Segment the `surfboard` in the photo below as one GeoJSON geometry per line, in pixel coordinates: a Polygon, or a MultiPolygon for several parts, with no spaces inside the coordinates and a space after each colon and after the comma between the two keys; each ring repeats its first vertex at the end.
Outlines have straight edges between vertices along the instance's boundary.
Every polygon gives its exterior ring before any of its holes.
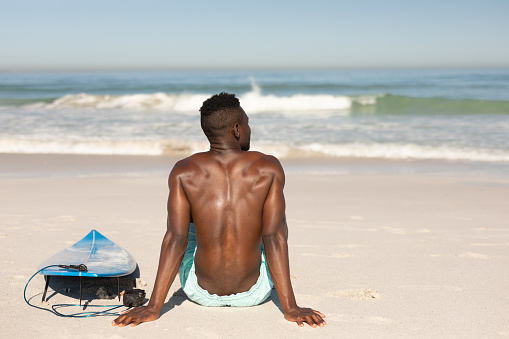
{"type": "Polygon", "coordinates": [[[125,250],[103,235],[96,230],[93,230],[81,240],[50,257],[39,265],[38,270],[43,269],[40,273],[46,276],[69,276],[92,277],[118,277],[131,274],[136,268],[136,262],[132,256],[125,250]],[[81,264],[86,265],[88,271],[82,271],[57,267],[43,268],[50,265],[79,265],[81,264]]]}

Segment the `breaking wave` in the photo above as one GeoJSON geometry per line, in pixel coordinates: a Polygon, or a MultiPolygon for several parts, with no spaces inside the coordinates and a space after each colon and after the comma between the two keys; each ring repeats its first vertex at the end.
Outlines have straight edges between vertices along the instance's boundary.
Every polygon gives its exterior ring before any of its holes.
{"type": "Polygon", "coordinates": [[[0,153],[41,154],[70,154],[93,155],[146,155],[150,156],[165,155],[189,155],[196,152],[203,151],[208,149],[208,144],[201,142],[194,142],[176,139],[162,140],[124,140],[94,139],[82,140],[54,139],[4,138],[0,140],[0,153]]]}
{"type": "Polygon", "coordinates": [[[325,156],[334,157],[371,158],[402,159],[414,159],[423,160],[427,159],[448,160],[459,160],[489,162],[504,162],[509,161],[509,152],[505,151],[486,149],[460,148],[444,145],[436,146],[420,145],[408,143],[404,144],[390,143],[385,144],[377,143],[368,144],[364,143],[336,144],[319,144],[316,143],[300,147],[304,151],[314,154],[321,154],[325,156]]]}
{"type": "MultiPolygon", "coordinates": [[[[373,114],[484,114],[509,114],[509,101],[496,101],[472,99],[432,98],[421,98],[383,93],[375,93],[353,96],[325,94],[296,94],[285,96],[280,96],[262,93],[262,88],[251,78],[251,90],[238,96],[244,109],[249,114],[263,112],[304,112],[308,113],[319,112],[331,112],[347,114],[351,113],[358,114],[368,113],[373,114]]],[[[158,92],[149,94],[101,95],[83,93],[66,95],[58,98],[37,100],[33,99],[10,99],[0,98],[0,107],[19,106],[27,108],[39,108],[51,110],[96,109],[96,110],[115,109],[137,111],[185,112],[196,114],[204,101],[212,95],[211,93],[194,94],[190,93],[169,93],[158,92]]]]}
{"type": "MultiPolygon", "coordinates": [[[[135,111],[187,112],[196,114],[204,101],[213,94],[168,93],[158,92],[149,94],[109,95],[98,95],[83,93],[66,95],[52,100],[45,100],[36,102],[32,99],[26,102],[20,101],[16,102],[12,101],[0,102],[0,104],[9,105],[17,104],[27,108],[39,108],[51,110],[66,109],[95,109],[99,110],[110,109],[117,109],[135,111]]],[[[289,96],[263,95],[260,87],[251,78],[251,91],[238,96],[244,109],[249,113],[270,112],[294,112],[339,111],[351,109],[353,99],[347,96],[297,94],[289,96]]]]}
{"type": "MultiPolygon", "coordinates": [[[[428,159],[460,161],[501,162],[509,162],[509,152],[499,150],[485,149],[460,148],[449,146],[427,146],[408,143],[404,144],[390,143],[385,144],[377,143],[359,143],[331,144],[311,143],[313,144],[288,146],[279,144],[256,144],[253,149],[282,158],[307,158],[320,157],[343,158],[372,158],[395,159],[409,159],[424,160],[428,159]]],[[[2,138],[0,142],[0,153],[45,154],[72,154],[95,155],[145,155],[154,156],[169,155],[186,157],[194,153],[208,150],[209,145],[205,142],[178,139],[150,140],[117,140],[97,139],[79,140],[57,139],[32,139],[2,138]]]]}
{"type": "MultiPolygon", "coordinates": [[[[509,114],[509,101],[491,101],[468,99],[424,98],[418,98],[386,94],[375,94],[352,96],[317,94],[313,95],[305,94],[297,94],[289,96],[278,96],[270,94],[262,94],[261,89],[253,85],[253,90],[239,96],[243,108],[250,114],[264,112],[301,112],[306,113],[331,112],[347,114],[395,114],[413,115],[484,114],[509,114]]],[[[196,114],[203,103],[212,94],[179,94],[158,92],[150,94],[114,95],[96,95],[83,93],[66,95],[55,100],[16,102],[25,108],[39,108],[51,110],[66,109],[94,109],[99,110],[116,109],[134,111],[174,112],[196,114]]],[[[12,105],[12,101],[2,103],[1,107],[12,105]]]]}

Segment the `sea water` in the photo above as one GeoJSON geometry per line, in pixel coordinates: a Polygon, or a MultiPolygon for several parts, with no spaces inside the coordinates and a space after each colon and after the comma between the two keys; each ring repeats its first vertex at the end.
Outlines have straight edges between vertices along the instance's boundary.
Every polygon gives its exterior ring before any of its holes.
{"type": "Polygon", "coordinates": [[[251,148],[284,158],[295,157],[305,158],[328,157],[407,159],[430,159],[491,164],[509,166],[509,70],[352,70],[338,71],[149,72],[109,73],[0,73],[0,153],[75,154],[184,155],[208,149],[207,141],[200,128],[199,109],[205,99],[216,93],[224,91],[236,94],[249,117],[252,130],[251,148]]]}

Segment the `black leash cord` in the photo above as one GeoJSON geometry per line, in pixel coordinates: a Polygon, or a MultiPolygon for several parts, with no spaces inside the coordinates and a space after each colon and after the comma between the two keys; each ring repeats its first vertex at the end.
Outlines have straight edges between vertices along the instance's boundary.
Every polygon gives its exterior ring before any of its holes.
{"type": "Polygon", "coordinates": [[[26,293],[27,288],[32,279],[39,273],[45,269],[52,267],[57,267],[69,269],[75,269],[81,271],[87,272],[87,267],[83,264],[78,265],[50,265],[43,268],[37,271],[28,281],[24,289],[24,299],[27,304],[32,307],[42,310],[47,311],[61,317],[80,318],[92,317],[99,316],[117,316],[121,314],[117,313],[113,313],[109,311],[125,306],[121,305],[111,307],[111,305],[89,305],[86,307],[109,307],[111,308],[103,311],[78,312],[78,313],[68,315],[58,312],[57,309],[64,307],[81,306],[77,304],[56,304],[52,306],[52,309],[43,308],[32,304],[27,300],[26,293]]]}

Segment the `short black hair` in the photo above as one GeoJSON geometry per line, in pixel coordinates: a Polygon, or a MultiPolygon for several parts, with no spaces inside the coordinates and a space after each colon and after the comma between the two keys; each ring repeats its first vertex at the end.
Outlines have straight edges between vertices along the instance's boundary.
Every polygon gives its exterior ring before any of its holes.
{"type": "Polygon", "coordinates": [[[242,118],[241,115],[240,104],[239,99],[235,97],[235,94],[230,94],[222,91],[220,94],[216,94],[204,101],[202,107],[200,108],[201,118],[201,126],[207,138],[221,136],[223,136],[228,128],[235,123],[240,123],[242,118]]]}

